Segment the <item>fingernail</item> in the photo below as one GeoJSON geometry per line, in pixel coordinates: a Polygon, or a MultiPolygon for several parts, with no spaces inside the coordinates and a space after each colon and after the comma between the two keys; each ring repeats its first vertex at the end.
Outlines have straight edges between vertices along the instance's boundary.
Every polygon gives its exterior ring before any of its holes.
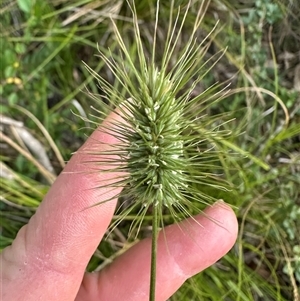
{"type": "Polygon", "coordinates": [[[212,205],[214,206],[222,204],[226,204],[225,203],[223,199],[219,199],[212,205]]]}
{"type": "Polygon", "coordinates": [[[231,207],[222,199],[217,200],[212,206],[214,206],[212,207],[219,206],[223,208],[226,208],[231,207]]]}

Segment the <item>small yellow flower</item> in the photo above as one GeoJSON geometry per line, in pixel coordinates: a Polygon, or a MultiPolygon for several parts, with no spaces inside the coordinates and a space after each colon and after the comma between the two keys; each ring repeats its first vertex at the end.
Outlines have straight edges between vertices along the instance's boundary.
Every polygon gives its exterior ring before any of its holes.
{"type": "Polygon", "coordinates": [[[14,84],[18,86],[22,86],[22,79],[21,79],[17,77],[9,77],[6,79],[6,83],[9,84],[14,84]]]}

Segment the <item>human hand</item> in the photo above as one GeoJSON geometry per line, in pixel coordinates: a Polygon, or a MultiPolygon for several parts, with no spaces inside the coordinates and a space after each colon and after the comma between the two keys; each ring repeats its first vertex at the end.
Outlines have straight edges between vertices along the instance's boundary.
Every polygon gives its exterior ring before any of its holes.
{"type": "MultiPolygon", "coordinates": [[[[113,216],[116,200],[109,201],[98,206],[90,207],[121,192],[116,188],[113,192],[103,188],[94,188],[111,181],[117,174],[103,174],[90,171],[91,166],[81,162],[93,160],[92,155],[88,155],[85,150],[99,148],[98,140],[112,145],[118,141],[112,136],[96,130],[79,151],[71,159],[65,169],[57,179],[29,223],[20,230],[12,245],[3,250],[0,260],[1,266],[1,296],[3,301],[35,301],[39,300],[56,301],[93,301],[97,300],[112,301],[144,301],[149,300],[151,239],[142,240],[119,257],[110,265],[98,273],[85,273],[85,268],[103,236],[113,216]]],[[[168,226],[158,240],[156,301],[166,300],[190,277],[213,264],[230,250],[237,237],[237,222],[234,212],[225,204],[218,203],[204,210],[207,216],[201,214],[175,225],[168,226]]],[[[113,112],[104,122],[108,123],[119,117],[113,112]]]]}

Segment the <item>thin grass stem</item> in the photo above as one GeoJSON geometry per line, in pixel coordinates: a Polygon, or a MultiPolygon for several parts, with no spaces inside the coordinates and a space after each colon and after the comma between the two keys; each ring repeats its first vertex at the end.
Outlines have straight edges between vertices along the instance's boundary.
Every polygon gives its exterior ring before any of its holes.
{"type": "Polygon", "coordinates": [[[153,209],[152,230],[152,236],[151,257],[151,263],[150,284],[150,294],[149,301],[155,301],[156,283],[156,270],[157,250],[158,230],[158,216],[159,212],[158,208],[158,204],[154,204],[153,209]]]}

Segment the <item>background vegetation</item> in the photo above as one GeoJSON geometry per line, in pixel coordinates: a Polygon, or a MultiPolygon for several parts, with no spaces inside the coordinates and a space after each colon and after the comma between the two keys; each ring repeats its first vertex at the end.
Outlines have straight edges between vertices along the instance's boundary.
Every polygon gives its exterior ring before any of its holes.
{"type": "MultiPolygon", "coordinates": [[[[218,34],[212,38],[212,43],[207,53],[207,60],[220,50],[227,48],[225,55],[207,75],[195,94],[215,82],[231,83],[231,89],[224,101],[207,109],[207,114],[217,114],[226,111],[234,112],[235,120],[226,126],[236,135],[229,136],[227,142],[251,153],[252,157],[234,156],[223,163],[225,176],[236,188],[219,196],[234,206],[240,222],[240,231],[237,243],[228,255],[212,267],[188,281],[171,300],[299,300],[300,272],[300,55],[300,3],[292,0],[284,1],[267,0],[237,1],[215,0],[210,2],[203,24],[203,36],[210,31],[219,19],[218,34]]],[[[91,105],[101,110],[101,100],[90,97],[86,90],[96,95],[101,93],[96,82],[83,65],[82,61],[112,82],[113,76],[100,58],[96,56],[97,48],[114,50],[116,43],[112,29],[110,16],[114,19],[123,35],[132,46],[132,52],[135,56],[130,14],[125,0],[96,0],[66,1],[19,0],[0,2],[1,41],[0,64],[1,117],[0,124],[1,175],[0,224],[1,249],[10,244],[21,226],[27,223],[52,183],[74,151],[82,144],[91,125],[77,116],[87,117],[92,112],[91,105]]],[[[111,261],[128,247],[127,231],[130,224],[125,221],[99,247],[89,265],[88,270],[100,269],[111,261]]],[[[136,3],[144,40],[148,41],[149,28],[153,25],[155,1],[141,0],[136,3]]],[[[188,36],[193,20],[192,14],[185,25],[184,32],[188,36]]],[[[168,2],[161,1],[163,12],[168,16],[168,2]]],[[[147,235],[149,226],[146,221],[141,235],[147,235]]],[[[176,5],[185,5],[188,0],[176,0],[176,5]]],[[[159,34],[164,35],[167,29],[161,26],[159,34]]],[[[210,191],[212,195],[218,192],[210,191]]]]}

